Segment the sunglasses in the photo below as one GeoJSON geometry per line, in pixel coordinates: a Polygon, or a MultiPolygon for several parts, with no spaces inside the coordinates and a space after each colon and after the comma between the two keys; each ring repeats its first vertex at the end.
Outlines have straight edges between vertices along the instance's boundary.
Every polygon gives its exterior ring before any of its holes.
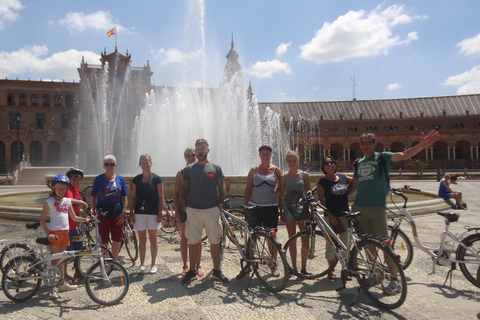
{"type": "Polygon", "coordinates": [[[104,163],[104,166],[109,167],[109,166],[112,167],[116,165],[115,163],[104,163]]]}
{"type": "Polygon", "coordinates": [[[335,164],[335,162],[333,161],[325,161],[324,164],[325,165],[335,164]]]}
{"type": "Polygon", "coordinates": [[[371,141],[367,142],[361,142],[361,145],[372,145],[376,143],[372,141],[371,141]]]}
{"type": "Polygon", "coordinates": [[[187,158],[194,157],[197,155],[195,154],[187,154],[186,156],[187,158]]]}

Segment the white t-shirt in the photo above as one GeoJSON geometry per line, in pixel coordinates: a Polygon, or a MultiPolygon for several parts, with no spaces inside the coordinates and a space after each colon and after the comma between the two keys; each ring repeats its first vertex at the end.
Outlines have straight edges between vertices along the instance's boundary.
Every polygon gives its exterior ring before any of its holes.
{"type": "Polygon", "coordinates": [[[63,197],[61,201],[56,200],[52,197],[46,200],[46,201],[49,206],[49,212],[50,220],[49,229],[50,231],[63,230],[69,230],[68,212],[71,205],[71,199],[63,197]]]}

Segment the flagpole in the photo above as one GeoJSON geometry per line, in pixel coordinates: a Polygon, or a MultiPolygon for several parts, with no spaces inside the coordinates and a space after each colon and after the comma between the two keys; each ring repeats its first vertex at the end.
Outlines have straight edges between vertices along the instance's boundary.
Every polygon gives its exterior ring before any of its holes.
{"type": "Polygon", "coordinates": [[[115,34],[114,32],[115,38],[115,50],[117,50],[117,30],[115,25],[115,34]]]}

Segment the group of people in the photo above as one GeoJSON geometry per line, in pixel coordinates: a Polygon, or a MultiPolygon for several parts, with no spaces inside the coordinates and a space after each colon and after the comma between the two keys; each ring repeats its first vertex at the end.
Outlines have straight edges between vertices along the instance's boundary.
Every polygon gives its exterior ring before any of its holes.
{"type": "MultiPolygon", "coordinates": [[[[195,148],[187,148],[183,154],[187,165],[177,173],[175,187],[175,213],[181,229],[182,284],[187,284],[198,277],[204,275],[201,265],[201,239],[204,228],[208,237],[213,265],[212,279],[225,283],[230,282],[220,269],[220,244],[222,236],[220,213],[226,193],[224,177],[221,167],[209,161],[209,143],[204,139],[198,139],[195,143],[195,148]]],[[[439,140],[439,134],[435,130],[422,137],[417,145],[402,152],[375,152],[376,139],[373,133],[363,133],[359,140],[364,157],[357,161],[353,177],[338,173],[336,160],[329,156],[322,160],[322,170],[325,175],[317,183],[319,201],[329,209],[325,213],[331,226],[339,235],[341,240],[346,242],[345,222],[340,212],[349,210],[348,195],[357,191],[352,210],[363,212],[359,218],[365,232],[387,235],[386,198],[389,192],[389,173],[395,162],[411,158],[425,148],[439,140]]],[[[252,167],[248,173],[245,190],[245,205],[254,206],[254,226],[277,229],[279,218],[285,223],[289,238],[295,234],[297,224],[300,230],[306,229],[305,223],[311,215],[308,209],[297,205],[299,200],[310,188],[310,178],[308,173],[299,169],[300,156],[296,151],[289,151],[285,157],[289,172],[282,173],[281,169],[271,163],[273,149],[269,145],[259,147],[260,164],[252,167]]],[[[149,154],[140,155],[139,165],[143,172],[134,177],[130,185],[130,218],[139,237],[140,265],[139,273],[146,272],[145,264],[147,232],[150,240],[151,254],[150,273],[156,273],[157,239],[157,229],[162,220],[162,213],[164,206],[164,188],[162,178],[150,170],[154,164],[149,154]]],[[[68,176],[58,175],[52,181],[52,196],[45,202],[42,214],[42,226],[51,241],[51,252],[59,252],[75,244],[65,231],[69,230],[74,235],[77,222],[84,222],[89,220],[78,216],[78,208],[89,206],[81,200],[78,188],[84,173],[78,169],[70,169],[68,176]],[[51,220],[49,228],[45,222],[48,213],[51,220]]],[[[104,173],[96,177],[93,184],[91,202],[93,213],[98,215],[103,227],[99,229],[103,245],[107,245],[111,237],[113,259],[118,259],[128,201],[127,185],[123,177],[115,173],[116,159],[112,154],[104,158],[104,173]]],[[[307,265],[308,237],[301,238],[300,273],[308,274],[307,265]]],[[[400,292],[401,286],[391,266],[392,279],[385,292],[392,294],[400,292]]],[[[296,245],[291,245],[290,252],[293,269],[297,267],[296,245]]],[[[330,264],[334,262],[334,251],[327,247],[326,258],[330,264]]],[[[74,286],[61,282],[61,290],[73,290],[74,286]]],[[[333,270],[327,277],[335,280],[336,274],[333,270]]],[[[272,270],[272,276],[279,276],[278,270],[272,270]]]]}

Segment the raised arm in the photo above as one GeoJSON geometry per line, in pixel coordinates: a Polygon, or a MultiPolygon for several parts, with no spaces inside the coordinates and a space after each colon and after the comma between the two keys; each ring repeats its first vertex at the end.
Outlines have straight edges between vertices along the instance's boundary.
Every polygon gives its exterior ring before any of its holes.
{"type": "Polygon", "coordinates": [[[439,140],[440,136],[438,132],[439,131],[432,130],[428,135],[424,135],[423,131],[421,137],[421,138],[418,144],[413,147],[406,150],[402,152],[397,152],[392,155],[391,161],[394,162],[405,160],[409,159],[417,154],[421,151],[434,143],[439,140]]]}

